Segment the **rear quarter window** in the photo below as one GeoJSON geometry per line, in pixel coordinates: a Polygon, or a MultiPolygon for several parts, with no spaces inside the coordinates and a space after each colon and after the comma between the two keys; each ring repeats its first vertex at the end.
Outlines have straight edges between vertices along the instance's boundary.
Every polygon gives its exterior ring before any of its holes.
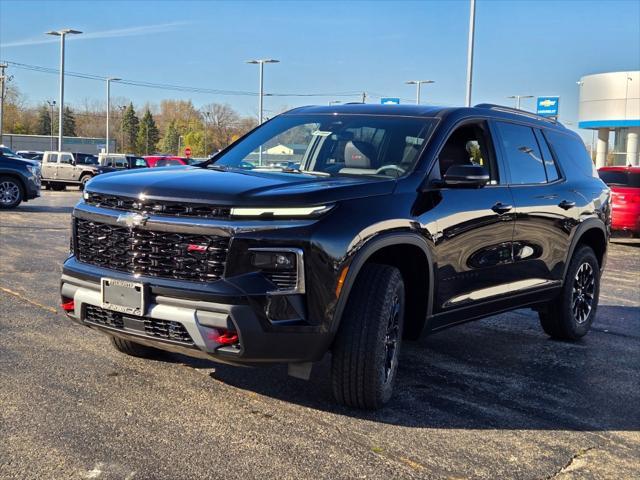
{"type": "Polygon", "coordinates": [[[594,174],[594,165],[583,143],[578,137],[571,135],[550,130],[544,130],[543,133],[555,155],[555,157],[564,168],[565,174],[576,173],[580,175],[592,177],[594,174]]]}

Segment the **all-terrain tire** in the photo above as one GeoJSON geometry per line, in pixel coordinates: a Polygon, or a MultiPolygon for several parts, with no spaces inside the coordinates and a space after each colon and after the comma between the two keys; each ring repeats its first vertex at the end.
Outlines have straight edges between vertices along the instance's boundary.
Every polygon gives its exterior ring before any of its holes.
{"type": "Polygon", "coordinates": [[[359,273],[351,292],[332,349],[332,366],[331,370],[333,394],[337,402],[352,407],[372,409],[378,408],[385,404],[391,396],[396,375],[403,330],[405,307],[405,289],[400,271],[392,266],[373,264],[366,264],[359,273]]]}
{"type": "Polygon", "coordinates": [[[539,312],[539,316],[542,328],[551,337],[564,340],[576,340],[587,334],[591,327],[597,311],[600,282],[600,268],[595,252],[588,246],[584,245],[577,248],[573,255],[568,268],[561,293],[551,301],[539,312]]]}

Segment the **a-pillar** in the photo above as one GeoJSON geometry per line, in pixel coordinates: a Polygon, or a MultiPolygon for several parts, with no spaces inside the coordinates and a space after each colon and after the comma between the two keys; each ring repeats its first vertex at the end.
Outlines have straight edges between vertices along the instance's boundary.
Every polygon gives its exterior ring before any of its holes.
{"type": "Polygon", "coordinates": [[[608,147],[609,137],[609,128],[602,128],[598,130],[598,137],[596,149],[596,168],[606,166],[607,160],[608,147]]]}
{"type": "Polygon", "coordinates": [[[626,150],[626,164],[629,165],[638,166],[640,162],[639,163],[638,146],[638,137],[640,133],[640,128],[636,127],[634,128],[629,128],[627,135],[626,150]]]}

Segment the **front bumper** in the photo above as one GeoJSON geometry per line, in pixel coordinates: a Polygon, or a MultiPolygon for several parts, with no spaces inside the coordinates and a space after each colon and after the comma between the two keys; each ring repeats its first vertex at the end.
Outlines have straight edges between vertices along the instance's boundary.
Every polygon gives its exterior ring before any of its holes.
{"type": "Polygon", "coordinates": [[[65,264],[61,281],[61,294],[63,301],[74,300],[74,310],[66,314],[75,322],[111,335],[163,350],[234,364],[256,364],[268,362],[282,362],[291,363],[319,361],[331,345],[333,335],[319,326],[309,325],[299,321],[271,321],[265,313],[265,305],[271,305],[271,301],[289,301],[294,304],[300,299],[279,296],[274,300],[265,295],[250,295],[225,280],[218,281],[215,289],[206,292],[185,290],[182,284],[172,285],[170,281],[154,279],[142,279],[92,266],[85,265],[70,257],[65,264]],[[115,278],[146,283],[149,288],[149,300],[143,320],[179,323],[186,331],[193,342],[187,343],[159,337],[138,328],[129,328],[126,323],[122,326],[105,325],[92,322],[87,317],[87,306],[103,307],[99,280],[103,277],[115,278]],[[238,332],[239,343],[231,346],[218,344],[214,339],[219,329],[228,329],[238,332]]]}

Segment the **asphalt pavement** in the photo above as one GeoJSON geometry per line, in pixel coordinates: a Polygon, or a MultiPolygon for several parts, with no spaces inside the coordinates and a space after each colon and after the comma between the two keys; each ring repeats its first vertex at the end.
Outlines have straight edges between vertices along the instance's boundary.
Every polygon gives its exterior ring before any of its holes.
{"type": "Polygon", "coordinates": [[[544,335],[532,310],[519,310],[458,327],[404,345],[395,396],[388,407],[373,413],[335,406],[330,395],[328,358],[314,369],[309,382],[287,377],[285,367],[239,368],[170,354],[150,361],[125,356],[112,348],[106,336],[71,323],[58,309],[61,265],[68,252],[70,212],[79,195],[77,189],[66,192],[43,192],[43,196],[12,211],[0,211],[0,479],[41,479],[93,478],[97,479],[290,478],[380,478],[488,479],[637,478],[640,467],[640,240],[611,243],[597,319],[590,334],[577,344],[554,341],[544,335]]]}

